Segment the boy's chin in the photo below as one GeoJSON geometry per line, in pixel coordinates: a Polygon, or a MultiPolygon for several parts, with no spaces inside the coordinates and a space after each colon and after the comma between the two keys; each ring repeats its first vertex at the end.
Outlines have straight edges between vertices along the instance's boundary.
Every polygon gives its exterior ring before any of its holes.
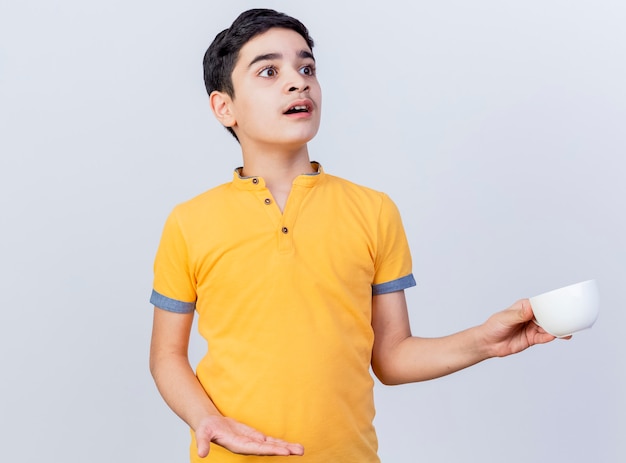
{"type": "Polygon", "coordinates": [[[274,145],[278,148],[283,147],[288,148],[286,147],[292,148],[305,145],[313,139],[314,139],[318,132],[317,128],[306,130],[299,130],[285,131],[281,133],[277,133],[267,136],[267,134],[256,134],[260,136],[244,137],[249,139],[246,141],[240,137],[240,142],[243,141],[243,145],[253,146],[254,145],[274,145]]]}
{"type": "Polygon", "coordinates": [[[317,130],[312,131],[294,134],[287,134],[283,137],[275,141],[279,144],[290,145],[304,145],[311,141],[317,135],[317,130]]]}

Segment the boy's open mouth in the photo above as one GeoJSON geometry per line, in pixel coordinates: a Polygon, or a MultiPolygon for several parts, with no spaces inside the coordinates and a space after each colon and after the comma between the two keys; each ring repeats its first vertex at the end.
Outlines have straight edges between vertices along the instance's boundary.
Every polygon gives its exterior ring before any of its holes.
{"type": "Polygon", "coordinates": [[[287,110],[284,114],[292,114],[305,112],[309,112],[309,107],[305,105],[295,105],[287,110]]]}

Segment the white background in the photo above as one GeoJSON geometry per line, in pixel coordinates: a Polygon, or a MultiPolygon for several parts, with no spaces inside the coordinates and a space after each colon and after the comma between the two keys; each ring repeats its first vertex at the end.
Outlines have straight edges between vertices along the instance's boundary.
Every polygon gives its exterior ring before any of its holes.
{"type": "MultiPolygon", "coordinates": [[[[400,207],[411,244],[418,287],[408,291],[413,330],[416,335],[437,336],[464,329],[521,298],[594,277],[601,288],[601,315],[595,326],[567,341],[536,347],[512,358],[494,359],[454,375],[427,383],[390,387],[376,386],[380,453],[384,462],[625,462],[626,404],[624,285],[626,278],[626,8],[622,1],[357,1],[331,2],[157,1],[0,0],[0,344],[2,364],[0,387],[0,460],[8,462],[181,462],[187,459],[188,430],[158,397],[147,367],[152,308],[149,304],[153,257],[165,218],[174,205],[231,178],[232,169],[241,163],[237,144],[213,118],[203,89],[201,59],[212,38],[247,7],[269,6],[300,18],[311,29],[324,96],[323,125],[309,152],[327,171],[387,192],[400,207]]],[[[204,345],[194,338],[190,353],[197,360],[204,345]]]]}

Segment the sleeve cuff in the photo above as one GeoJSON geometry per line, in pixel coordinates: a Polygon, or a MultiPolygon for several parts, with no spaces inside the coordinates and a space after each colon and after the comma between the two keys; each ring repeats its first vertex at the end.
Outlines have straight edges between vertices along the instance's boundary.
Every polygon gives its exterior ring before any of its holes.
{"type": "Polygon", "coordinates": [[[379,295],[394,292],[406,289],[410,287],[416,286],[416,282],[412,273],[398,279],[383,283],[374,285],[372,287],[372,296],[379,295]]]}
{"type": "Polygon", "coordinates": [[[184,314],[193,312],[195,309],[195,302],[184,302],[169,298],[153,290],[150,298],[150,302],[156,307],[171,312],[184,314]]]}

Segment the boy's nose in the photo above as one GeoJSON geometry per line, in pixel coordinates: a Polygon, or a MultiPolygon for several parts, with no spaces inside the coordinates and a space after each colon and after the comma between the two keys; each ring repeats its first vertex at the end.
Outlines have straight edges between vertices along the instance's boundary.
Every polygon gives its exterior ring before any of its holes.
{"type": "Polygon", "coordinates": [[[309,85],[305,85],[301,87],[299,86],[292,86],[289,88],[289,92],[301,91],[305,91],[309,89],[309,85]]]}
{"type": "Polygon", "coordinates": [[[303,75],[297,69],[293,69],[288,72],[286,84],[285,88],[291,93],[294,92],[301,92],[305,91],[309,89],[309,85],[303,75]]]}

